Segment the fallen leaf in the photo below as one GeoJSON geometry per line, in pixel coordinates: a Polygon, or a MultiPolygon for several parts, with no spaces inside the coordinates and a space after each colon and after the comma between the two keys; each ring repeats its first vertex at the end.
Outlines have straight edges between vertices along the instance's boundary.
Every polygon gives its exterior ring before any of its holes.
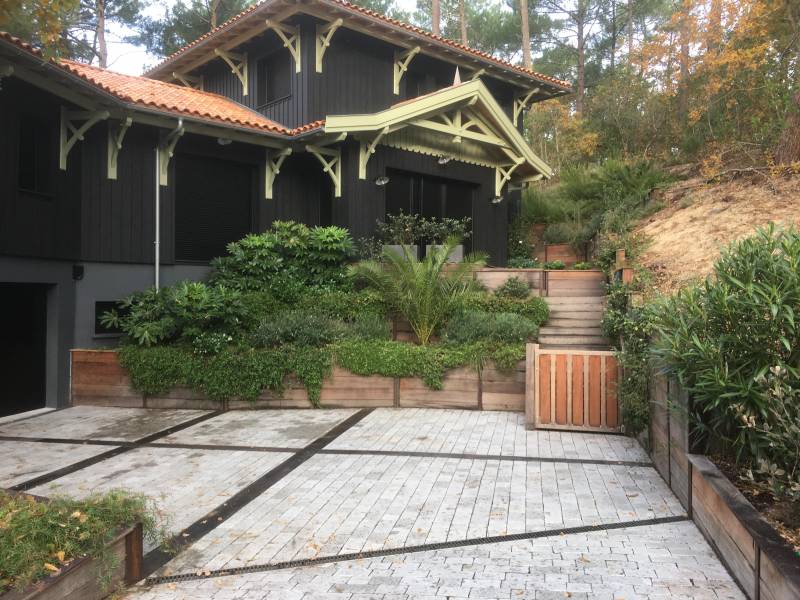
{"type": "Polygon", "coordinates": [[[59,562],[61,562],[63,563],[65,559],[65,553],[63,550],[56,552],[56,557],[58,558],[59,562]]]}
{"type": "Polygon", "coordinates": [[[60,569],[56,566],[50,563],[45,562],[44,564],[44,568],[49,571],[56,573],[60,573],[60,569]]]}

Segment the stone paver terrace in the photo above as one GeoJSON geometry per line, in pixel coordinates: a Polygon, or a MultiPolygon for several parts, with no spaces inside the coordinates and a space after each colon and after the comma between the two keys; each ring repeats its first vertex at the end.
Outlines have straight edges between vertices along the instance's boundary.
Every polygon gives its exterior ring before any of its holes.
{"type": "Polygon", "coordinates": [[[0,425],[0,482],[39,494],[63,493],[80,496],[99,490],[126,488],[151,494],[183,549],[176,557],[153,550],[145,558],[148,579],[128,591],[128,600],[207,598],[215,600],[298,599],[541,598],[744,598],[636,441],[619,436],[549,431],[525,431],[523,417],[517,413],[421,409],[244,411],[240,412],[73,408],[0,425]]]}

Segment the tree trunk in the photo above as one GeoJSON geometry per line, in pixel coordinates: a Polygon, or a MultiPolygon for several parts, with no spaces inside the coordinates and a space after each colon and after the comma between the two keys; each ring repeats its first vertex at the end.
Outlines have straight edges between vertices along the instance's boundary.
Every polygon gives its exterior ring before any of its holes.
{"type": "Polygon", "coordinates": [[[575,106],[578,117],[583,117],[585,87],[585,47],[586,43],[585,36],[585,21],[583,13],[577,13],[575,20],[577,36],[577,48],[576,99],[575,106]]]}
{"type": "Polygon", "coordinates": [[[210,7],[210,29],[216,28],[218,24],[218,14],[220,2],[222,0],[212,0],[210,7]]]}
{"type": "Polygon", "coordinates": [[[459,0],[459,13],[460,23],[461,41],[463,45],[468,45],[467,27],[465,1],[466,0],[459,0]]]}
{"type": "Polygon", "coordinates": [[[530,38],[529,15],[528,0],[520,0],[521,27],[522,43],[523,64],[526,69],[532,69],[531,43],[530,38]]]}
{"type": "Polygon", "coordinates": [[[680,39],[679,40],[680,47],[679,56],[679,77],[680,75],[678,98],[678,116],[681,123],[686,123],[688,119],[689,93],[688,85],[689,83],[690,33],[690,25],[689,21],[690,17],[690,0],[683,0],[682,5],[679,32],[680,39]]]}
{"type": "Polygon", "coordinates": [[[628,54],[628,61],[630,65],[633,61],[634,33],[633,0],[628,0],[627,5],[627,32],[628,54]]]}
{"type": "Polygon", "coordinates": [[[440,35],[440,29],[441,13],[440,0],[432,0],[432,32],[437,35],[440,35]]]}
{"type": "Polygon", "coordinates": [[[107,68],[108,53],[105,35],[105,0],[96,0],[95,8],[96,14],[96,29],[95,31],[97,44],[97,48],[96,52],[98,57],[100,68],[107,68]]]}
{"type": "Polygon", "coordinates": [[[722,38],[722,0],[711,0],[711,3],[708,15],[708,23],[706,45],[708,52],[715,52],[720,46],[722,38]]]}
{"type": "Polygon", "coordinates": [[[610,70],[613,76],[615,70],[615,66],[617,46],[618,31],[617,30],[617,16],[616,11],[617,5],[616,0],[612,0],[611,7],[612,12],[611,19],[611,26],[612,28],[611,35],[610,66],[610,70]]]}
{"type": "Polygon", "coordinates": [[[793,105],[792,109],[787,116],[786,121],[775,151],[775,160],[777,164],[791,164],[800,161],[800,90],[793,96],[793,105]]]}

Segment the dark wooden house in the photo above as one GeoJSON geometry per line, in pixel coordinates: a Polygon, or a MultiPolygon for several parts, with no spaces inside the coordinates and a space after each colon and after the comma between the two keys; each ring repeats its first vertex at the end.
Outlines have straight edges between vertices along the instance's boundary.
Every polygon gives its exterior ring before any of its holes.
{"type": "Polygon", "coordinates": [[[116,333],[103,328],[97,319],[113,302],[138,289],[206,276],[210,259],[224,252],[225,244],[280,219],[347,227],[355,238],[371,235],[377,221],[400,210],[434,216],[472,216],[474,223],[472,247],[489,253],[491,264],[504,265],[510,209],[521,185],[550,175],[550,168],[534,154],[520,133],[522,118],[529,104],[569,92],[568,85],[340,0],[266,0],[227,22],[137,78],[69,61],[49,60],[21,41],[0,32],[0,332],[1,414],[39,406],[59,406],[68,403],[69,348],[114,344],[116,333]]]}

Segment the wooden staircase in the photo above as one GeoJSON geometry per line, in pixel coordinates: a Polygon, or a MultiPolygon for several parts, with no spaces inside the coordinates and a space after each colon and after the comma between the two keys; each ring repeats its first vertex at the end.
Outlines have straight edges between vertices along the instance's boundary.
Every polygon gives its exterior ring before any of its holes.
{"type": "Polygon", "coordinates": [[[548,273],[548,294],[545,298],[550,308],[549,320],[541,327],[539,334],[539,343],[542,348],[606,350],[610,347],[608,339],[602,334],[601,323],[605,307],[604,282],[602,272],[583,272],[578,275],[568,271],[561,273],[548,273]]]}

